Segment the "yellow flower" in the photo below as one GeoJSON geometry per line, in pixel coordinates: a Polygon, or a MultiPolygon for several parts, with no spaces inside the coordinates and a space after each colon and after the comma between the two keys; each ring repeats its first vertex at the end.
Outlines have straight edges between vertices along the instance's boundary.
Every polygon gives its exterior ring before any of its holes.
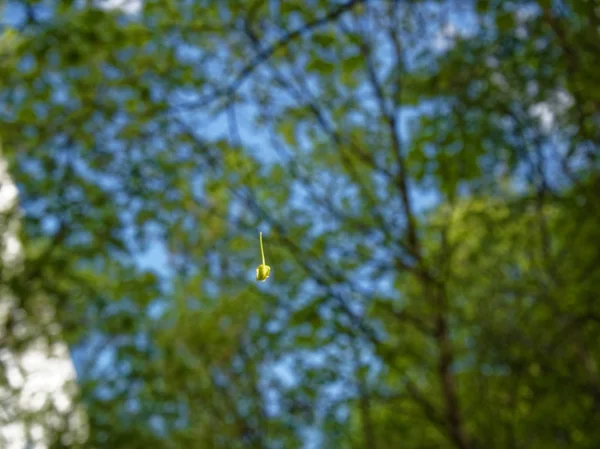
{"type": "Polygon", "coordinates": [[[265,281],[269,276],[270,272],[270,268],[269,266],[265,264],[264,249],[263,250],[262,236],[262,232],[260,232],[260,244],[262,260],[262,264],[257,267],[256,272],[256,280],[259,281],[265,281]]]}

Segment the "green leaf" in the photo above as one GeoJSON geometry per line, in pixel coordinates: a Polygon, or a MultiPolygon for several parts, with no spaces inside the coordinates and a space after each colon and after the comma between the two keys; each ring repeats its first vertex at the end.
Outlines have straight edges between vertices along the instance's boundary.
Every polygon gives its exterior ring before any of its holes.
{"type": "Polygon", "coordinates": [[[311,72],[316,72],[321,75],[331,75],[335,69],[335,65],[322,59],[317,58],[313,58],[307,65],[307,70],[311,72]]]}
{"type": "Polygon", "coordinates": [[[363,57],[360,55],[355,55],[343,59],[341,65],[343,72],[349,72],[351,73],[364,67],[365,62],[363,57]]]}
{"type": "Polygon", "coordinates": [[[295,146],[297,142],[296,139],[296,128],[295,124],[291,121],[284,121],[279,125],[278,129],[284,140],[288,145],[295,146]]]}

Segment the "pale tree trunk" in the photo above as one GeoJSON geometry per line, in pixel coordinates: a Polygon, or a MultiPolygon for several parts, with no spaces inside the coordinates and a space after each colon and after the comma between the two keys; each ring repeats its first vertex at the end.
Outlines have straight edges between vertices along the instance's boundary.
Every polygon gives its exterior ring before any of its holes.
{"type": "MultiPolygon", "coordinates": [[[[64,437],[63,442],[69,445],[69,440],[76,445],[77,441],[83,442],[87,433],[83,411],[74,407],[72,384],[76,381],[76,374],[67,345],[61,340],[50,342],[43,336],[34,334],[17,353],[14,344],[22,333],[33,330],[29,317],[23,310],[19,310],[19,302],[11,290],[9,283],[23,268],[23,252],[18,236],[19,221],[18,206],[18,191],[8,172],[8,168],[0,145],[0,447],[4,449],[23,449],[27,447],[46,449],[58,430],[64,437]]],[[[40,293],[39,305],[35,303],[34,311],[53,319],[52,306],[40,293]]],[[[60,326],[54,325],[58,332],[60,326]]]]}

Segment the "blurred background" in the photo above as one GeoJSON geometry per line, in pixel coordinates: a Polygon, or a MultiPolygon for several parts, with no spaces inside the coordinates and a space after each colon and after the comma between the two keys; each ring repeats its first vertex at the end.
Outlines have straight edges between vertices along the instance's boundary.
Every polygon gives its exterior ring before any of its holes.
{"type": "Polygon", "coordinates": [[[196,448],[535,449],[600,447],[600,112],[600,3],[594,0],[485,1],[465,0],[140,0],[10,1],[0,2],[0,449],[192,449],[196,448]],[[261,263],[258,234],[262,232],[270,279],[257,283],[254,270],[261,263]]]}

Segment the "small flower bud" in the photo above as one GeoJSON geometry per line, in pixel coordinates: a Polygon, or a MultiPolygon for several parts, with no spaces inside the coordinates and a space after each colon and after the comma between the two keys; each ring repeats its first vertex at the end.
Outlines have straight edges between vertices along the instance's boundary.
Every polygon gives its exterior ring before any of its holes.
{"type": "Polygon", "coordinates": [[[262,241],[262,231],[260,234],[260,245],[262,261],[262,264],[257,267],[256,272],[256,280],[259,281],[264,281],[269,277],[270,273],[270,266],[266,265],[265,261],[264,252],[262,241]]]}
{"type": "Polygon", "coordinates": [[[265,281],[269,276],[270,272],[270,268],[268,265],[262,264],[257,267],[256,272],[256,280],[259,281],[265,281]]]}

